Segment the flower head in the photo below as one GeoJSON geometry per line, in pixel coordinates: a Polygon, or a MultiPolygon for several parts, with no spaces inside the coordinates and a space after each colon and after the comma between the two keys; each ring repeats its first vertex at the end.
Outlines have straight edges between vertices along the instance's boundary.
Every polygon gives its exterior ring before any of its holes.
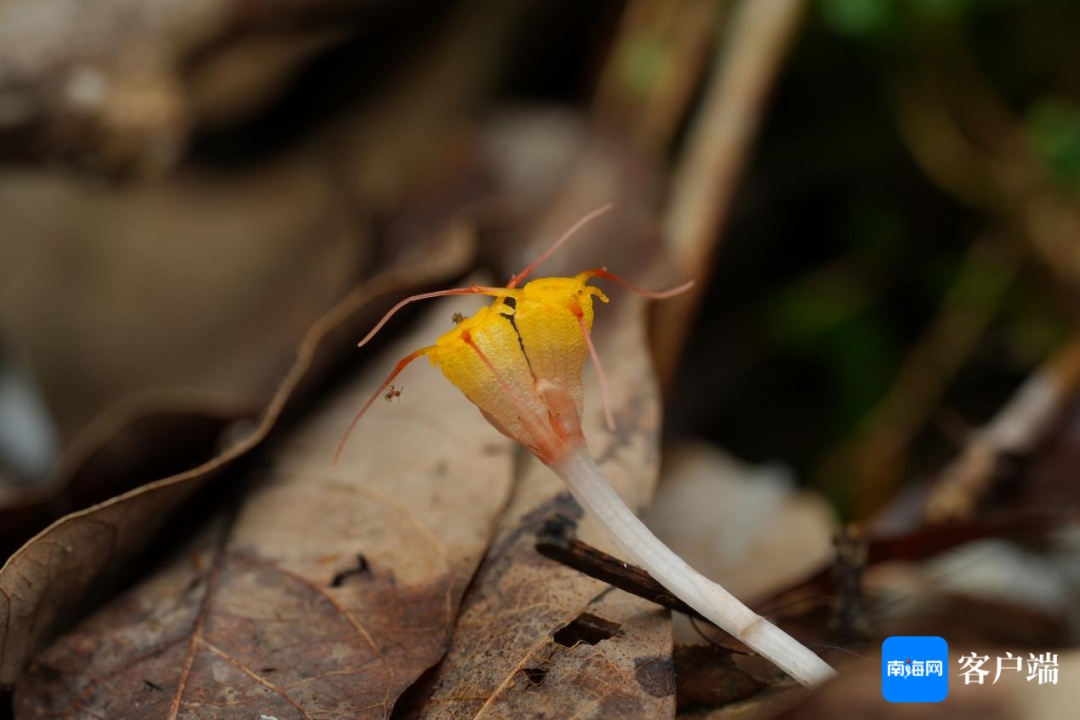
{"type": "Polygon", "coordinates": [[[591,335],[594,298],[609,302],[603,291],[586,283],[595,276],[614,280],[650,297],[666,297],[689,288],[689,284],[664,293],[648,293],[599,267],[571,277],[539,278],[517,287],[534,269],[572,235],[580,226],[610,208],[610,204],[589,214],[553,244],[551,248],[502,288],[474,286],[412,296],[394,306],[360,344],[365,344],[399,308],[415,300],[455,294],[481,294],[494,296],[492,304],[465,318],[432,345],[404,357],[354,418],[334,457],[336,462],[352,428],[391,381],[413,360],[424,355],[479,409],[493,426],[529,449],[548,465],[584,444],[580,420],[583,409],[582,375],[586,358],[591,356],[600,377],[606,419],[610,428],[615,428],[605,379],[591,335]]]}

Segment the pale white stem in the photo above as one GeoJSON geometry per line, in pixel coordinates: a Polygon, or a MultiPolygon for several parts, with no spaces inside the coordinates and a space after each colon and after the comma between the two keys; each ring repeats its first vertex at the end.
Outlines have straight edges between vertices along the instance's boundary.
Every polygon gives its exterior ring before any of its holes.
{"type": "Polygon", "coordinates": [[[697,572],[655,536],[632,512],[613,489],[584,446],[580,445],[549,466],[563,479],[578,502],[601,523],[630,560],[644,568],[655,580],[705,617],[770,661],[806,687],[818,684],[835,674],[834,670],[814,653],[782,630],[751,610],[718,584],[697,572]]]}

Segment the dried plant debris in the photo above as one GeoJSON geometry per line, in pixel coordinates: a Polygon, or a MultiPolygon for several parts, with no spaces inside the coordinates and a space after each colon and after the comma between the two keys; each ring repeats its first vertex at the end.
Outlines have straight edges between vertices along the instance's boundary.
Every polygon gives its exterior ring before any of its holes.
{"type": "MultiPolygon", "coordinates": [[[[188,165],[153,183],[113,185],[58,169],[6,169],[0,178],[0,229],[0,330],[16,355],[32,368],[57,425],[64,456],[44,485],[0,497],[0,526],[3,556],[58,517],[182,470],[193,470],[246,434],[289,376],[298,345],[315,321],[359,284],[392,270],[368,289],[378,293],[423,286],[434,278],[427,271],[442,262],[439,240],[450,236],[447,220],[491,191],[478,181],[473,154],[460,144],[478,105],[488,97],[505,36],[521,9],[509,4],[492,14],[475,3],[463,3],[448,14],[443,34],[422,50],[431,63],[418,63],[366,102],[362,112],[351,110],[303,141],[257,163],[226,168],[188,165]],[[219,423],[220,442],[199,431],[188,447],[174,436],[202,419],[219,423]],[[170,442],[167,464],[151,451],[150,442],[170,442]]],[[[307,378],[312,385],[337,355],[325,348],[314,359],[323,367],[307,378]]],[[[360,330],[342,326],[331,341],[343,349],[360,330]]]]}
{"type": "MultiPolygon", "coordinates": [[[[329,466],[335,444],[349,417],[377,380],[370,374],[353,383],[281,441],[251,479],[236,511],[226,515],[169,565],[105,607],[36,658],[16,689],[17,708],[26,717],[54,717],[74,712],[109,717],[161,717],[169,715],[230,718],[240,714],[285,717],[387,717],[398,695],[441,657],[453,626],[458,602],[481,556],[510,487],[512,459],[508,443],[463,405],[453,389],[431,372],[416,372],[408,382],[418,400],[383,408],[382,423],[368,428],[335,469],[329,466]]],[[[444,326],[447,311],[440,307],[415,333],[424,337],[444,326]]]]}
{"type": "MultiPolygon", "coordinates": [[[[1058,425],[1068,425],[1073,421],[1071,417],[1063,417],[1065,410],[1075,403],[1077,391],[1080,387],[1080,342],[1073,341],[1027,379],[987,426],[970,439],[960,456],[946,467],[926,501],[925,514],[928,522],[943,522],[951,519],[970,518],[981,508],[993,501],[993,490],[999,490],[998,495],[1009,494],[1004,487],[1009,479],[1016,483],[1015,473],[1008,473],[1009,468],[1015,470],[1022,459],[1029,458],[1046,447],[1046,441],[1058,425]]],[[[1044,497],[1049,508],[1054,501],[1044,497]]]]}
{"type": "Polygon", "coordinates": [[[411,262],[407,270],[392,268],[356,290],[311,329],[301,346],[297,359],[255,429],[204,464],[160,480],[58,521],[11,557],[0,572],[0,638],[0,684],[13,684],[28,657],[61,625],[78,612],[91,590],[108,587],[134,557],[139,555],[166,517],[182,502],[221,473],[224,468],[259,444],[272,428],[299,385],[310,380],[312,368],[326,368],[329,355],[340,356],[336,344],[324,341],[327,334],[340,331],[355,335],[359,322],[371,322],[373,314],[363,312],[369,303],[410,283],[433,281],[462,270],[471,257],[470,235],[451,228],[445,240],[436,235],[422,263],[411,262]]]}

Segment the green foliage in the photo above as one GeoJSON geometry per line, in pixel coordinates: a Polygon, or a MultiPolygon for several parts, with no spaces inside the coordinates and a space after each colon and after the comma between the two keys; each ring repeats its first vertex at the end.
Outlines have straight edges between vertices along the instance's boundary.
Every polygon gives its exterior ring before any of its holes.
{"type": "Polygon", "coordinates": [[[1080,108],[1075,103],[1046,97],[1033,104],[1026,117],[1026,129],[1031,146],[1046,166],[1056,181],[1075,187],[1080,187],[1080,108]]]}
{"type": "Polygon", "coordinates": [[[821,14],[826,27],[838,34],[859,37],[865,37],[879,33],[888,27],[892,19],[892,3],[888,0],[821,0],[821,14]]]}
{"type": "Polygon", "coordinates": [[[772,341],[820,362],[830,372],[832,392],[836,400],[831,417],[824,418],[836,431],[850,426],[867,411],[887,388],[890,375],[895,368],[898,350],[889,329],[888,318],[873,304],[874,294],[855,272],[840,267],[817,275],[781,290],[765,310],[764,326],[772,341]]]}
{"type": "Polygon", "coordinates": [[[968,21],[977,12],[998,4],[1001,0],[820,0],[820,14],[826,28],[837,34],[859,38],[877,38],[891,31],[911,30],[910,24],[954,22],[968,21]]]}

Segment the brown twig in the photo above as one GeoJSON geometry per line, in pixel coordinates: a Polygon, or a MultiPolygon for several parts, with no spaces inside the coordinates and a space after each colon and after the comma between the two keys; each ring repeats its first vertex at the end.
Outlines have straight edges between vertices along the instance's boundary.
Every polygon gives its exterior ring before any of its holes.
{"type": "Polygon", "coordinates": [[[949,383],[963,365],[992,319],[1015,274],[1016,262],[1008,248],[994,236],[975,241],[944,299],[937,315],[905,359],[890,389],[855,432],[824,464],[822,474],[825,484],[850,488],[858,517],[867,517],[879,508],[904,475],[909,444],[931,417],[949,383]]]}
{"type": "Polygon", "coordinates": [[[575,538],[576,525],[573,521],[561,515],[556,515],[547,520],[537,535],[535,547],[538,553],[544,556],[612,586],[661,606],[703,621],[710,622],[691,607],[672,595],[641,568],[618,559],[575,538]]]}
{"type": "Polygon", "coordinates": [[[836,556],[832,569],[832,583],[838,599],[832,615],[832,629],[840,645],[853,645],[865,639],[869,633],[869,623],[866,610],[863,577],[868,559],[868,544],[865,535],[855,526],[848,525],[840,529],[834,538],[836,556]]]}
{"type": "Polygon", "coordinates": [[[975,513],[979,502],[992,487],[998,469],[1005,459],[1031,454],[1046,436],[1067,405],[1080,391],[1080,339],[1075,339],[1027,379],[985,428],[974,436],[960,455],[941,474],[937,485],[927,501],[924,512],[929,523],[971,518],[975,513]]]}
{"type": "Polygon", "coordinates": [[[669,152],[671,143],[692,101],[708,63],[709,49],[727,8],[726,3],[713,0],[630,0],[623,12],[612,48],[600,77],[594,101],[593,116],[608,128],[617,129],[634,141],[647,155],[658,157],[669,152]]]}
{"type": "Polygon", "coordinates": [[[895,95],[896,115],[902,137],[914,157],[932,181],[957,198],[993,216],[1026,245],[1061,286],[1074,293],[1080,285],[1080,213],[1074,200],[1054,187],[1040,161],[1030,152],[1021,123],[997,94],[958,38],[937,48],[944,55],[925,58],[925,65],[934,67],[933,73],[948,69],[949,88],[938,88],[937,76],[927,70],[907,76],[899,84],[895,95]]]}
{"type": "Polygon", "coordinates": [[[693,316],[698,310],[734,191],[762,117],[769,92],[798,23],[804,0],[743,0],[737,3],[728,22],[726,38],[718,50],[712,66],[712,76],[699,113],[694,119],[674,177],[664,224],[667,246],[679,272],[697,281],[696,289],[658,309],[652,348],[661,382],[670,383],[693,316]]]}

